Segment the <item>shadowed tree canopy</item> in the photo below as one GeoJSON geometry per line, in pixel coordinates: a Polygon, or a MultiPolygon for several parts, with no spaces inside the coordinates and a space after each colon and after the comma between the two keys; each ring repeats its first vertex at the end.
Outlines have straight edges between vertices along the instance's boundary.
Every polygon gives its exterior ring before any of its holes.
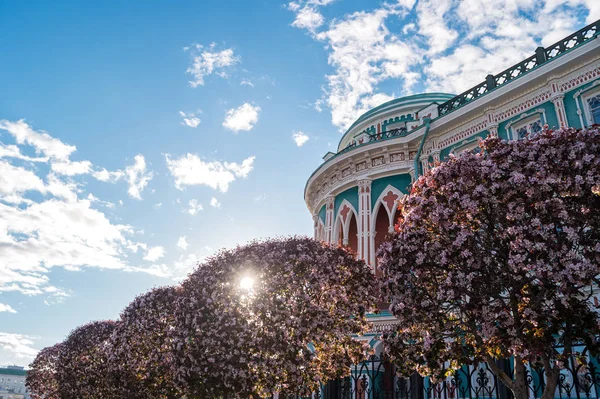
{"type": "Polygon", "coordinates": [[[139,296],[126,308],[122,311],[120,320],[110,338],[108,347],[109,355],[109,365],[112,381],[119,398],[144,399],[180,398],[184,395],[177,389],[173,380],[173,353],[170,339],[168,335],[170,330],[173,326],[175,302],[181,287],[160,287],[139,296]]]}
{"type": "Polygon", "coordinates": [[[30,364],[26,379],[26,385],[32,399],[61,399],[59,387],[56,377],[58,362],[62,344],[60,343],[53,346],[42,349],[37,355],[33,362],[30,364]]]}
{"type": "Polygon", "coordinates": [[[56,379],[60,392],[60,399],[99,399],[116,398],[115,387],[109,378],[108,355],[108,341],[117,323],[113,321],[95,321],[73,330],[61,346],[56,369],[56,379]]]}
{"type": "Polygon", "coordinates": [[[560,370],[576,342],[584,342],[592,352],[597,348],[595,337],[600,331],[598,315],[590,301],[600,268],[600,133],[596,130],[569,130],[545,131],[532,138],[510,142],[491,137],[482,142],[480,153],[466,152],[437,166],[419,179],[401,205],[402,215],[392,240],[381,247],[379,254],[391,310],[400,322],[396,332],[385,337],[386,348],[403,370],[444,377],[463,364],[485,361],[518,399],[528,398],[524,367],[528,363],[543,366],[547,378],[543,399],[553,398],[560,370]],[[515,374],[513,378],[498,368],[493,360],[498,358],[513,358],[515,374]],[[564,353],[554,350],[554,345],[564,345],[564,353]]]}
{"type": "Polygon", "coordinates": [[[177,377],[191,397],[215,397],[223,395],[244,397],[264,395],[274,392],[295,392],[299,389],[314,389],[319,382],[349,373],[349,366],[363,355],[365,348],[350,334],[361,334],[367,327],[365,313],[374,306],[375,282],[368,266],[343,249],[330,247],[313,239],[294,237],[254,242],[231,250],[223,251],[200,266],[183,284],[183,293],[177,304],[175,327],[173,333],[176,351],[177,377]]]}

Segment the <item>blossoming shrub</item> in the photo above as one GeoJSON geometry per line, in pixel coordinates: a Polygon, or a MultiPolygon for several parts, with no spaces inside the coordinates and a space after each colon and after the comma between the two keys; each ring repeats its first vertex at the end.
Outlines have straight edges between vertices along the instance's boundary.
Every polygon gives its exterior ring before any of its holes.
{"type": "Polygon", "coordinates": [[[351,338],[350,334],[361,334],[367,327],[365,313],[375,305],[375,282],[368,266],[345,250],[327,246],[313,239],[295,237],[254,242],[231,250],[225,250],[198,267],[183,284],[183,293],[177,303],[175,327],[172,331],[176,351],[177,377],[190,397],[250,397],[265,396],[275,392],[309,392],[317,387],[319,382],[349,373],[349,366],[360,359],[365,349],[362,344],[351,338]]]}
{"type": "Polygon", "coordinates": [[[110,378],[108,366],[108,341],[117,323],[113,321],[95,321],[80,327],[72,331],[60,348],[56,370],[56,379],[60,392],[60,399],[111,399],[120,397],[115,392],[115,387],[110,378]]]}
{"type": "Polygon", "coordinates": [[[59,387],[56,378],[58,360],[62,344],[60,343],[53,346],[42,349],[30,365],[30,370],[28,370],[25,384],[32,399],[61,399],[59,387]]]}
{"type": "Polygon", "coordinates": [[[119,397],[124,398],[147,399],[180,398],[184,395],[176,388],[173,379],[173,365],[171,341],[168,335],[170,330],[173,326],[175,301],[180,292],[180,287],[160,287],[139,296],[127,307],[122,311],[119,322],[110,337],[108,346],[109,366],[112,382],[119,397]]]}
{"type": "Polygon", "coordinates": [[[419,178],[401,205],[402,214],[394,238],[379,250],[379,264],[384,272],[384,284],[391,302],[390,309],[400,322],[397,331],[384,337],[387,350],[400,368],[407,372],[418,370],[421,374],[442,377],[451,373],[463,364],[484,361],[518,399],[528,398],[524,367],[526,363],[542,365],[546,376],[544,399],[553,397],[562,363],[572,352],[574,343],[583,341],[592,352],[597,348],[595,336],[600,333],[598,314],[591,305],[592,290],[600,271],[600,134],[598,130],[568,130],[545,131],[530,139],[508,142],[493,137],[481,142],[481,153],[466,152],[441,164],[419,178]],[[496,358],[513,358],[515,371],[512,377],[496,366],[496,358]],[[561,354],[553,348],[558,343],[565,347],[561,354]]]}

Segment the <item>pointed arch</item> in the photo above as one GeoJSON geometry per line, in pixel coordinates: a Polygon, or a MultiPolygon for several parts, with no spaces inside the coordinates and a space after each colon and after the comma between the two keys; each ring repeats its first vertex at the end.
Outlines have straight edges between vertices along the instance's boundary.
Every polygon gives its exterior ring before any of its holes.
{"type": "Polygon", "coordinates": [[[374,268],[377,274],[376,253],[379,247],[384,241],[387,235],[392,232],[395,224],[394,218],[400,201],[404,195],[399,189],[391,185],[387,185],[376,200],[372,211],[370,231],[371,231],[371,238],[372,252],[370,262],[374,268]]]}
{"type": "Polygon", "coordinates": [[[336,216],[334,220],[333,242],[341,245],[350,246],[352,250],[358,253],[358,214],[354,206],[349,201],[345,200],[340,205],[336,216]]]}
{"type": "Polygon", "coordinates": [[[325,225],[322,219],[319,216],[317,223],[316,235],[315,239],[323,241],[326,239],[325,234],[325,225]]]}
{"type": "Polygon", "coordinates": [[[392,232],[390,230],[395,225],[396,221],[394,220],[399,203],[404,196],[404,194],[399,189],[389,184],[381,193],[374,206],[371,219],[372,221],[371,231],[376,231],[376,220],[381,207],[384,209],[388,218],[388,232],[392,232]]]}

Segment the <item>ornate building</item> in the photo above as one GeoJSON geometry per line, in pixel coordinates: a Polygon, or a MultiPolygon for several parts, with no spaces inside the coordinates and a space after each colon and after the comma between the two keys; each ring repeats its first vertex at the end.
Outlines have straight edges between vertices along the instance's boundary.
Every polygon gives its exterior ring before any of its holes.
{"type": "Polygon", "coordinates": [[[585,127],[600,122],[600,20],[550,46],[537,48],[533,55],[500,73],[486,76],[483,82],[458,95],[442,93],[426,93],[399,98],[383,104],[361,115],[342,136],[336,153],[327,152],[323,162],[310,177],[305,188],[305,201],[313,217],[315,238],[349,246],[376,271],[376,250],[387,234],[392,231],[397,215],[397,204],[416,177],[437,161],[443,160],[451,154],[475,148],[479,140],[493,134],[508,140],[515,140],[540,131],[545,124],[551,127],[585,127]]]}
{"type": "MultiPolygon", "coordinates": [[[[398,216],[398,204],[416,178],[436,162],[458,153],[476,148],[480,139],[493,135],[509,140],[516,140],[540,131],[544,126],[581,128],[600,123],[600,20],[547,47],[540,47],[528,58],[498,74],[486,76],[483,82],[458,95],[442,93],[426,93],[399,98],[383,104],[361,115],[342,136],[336,153],[329,152],[307,181],[304,194],[306,204],[313,217],[315,238],[331,243],[349,246],[377,272],[376,251],[388,233],[392,232],[398,216]]],[[[379,397],[454,399],[468,397],[511,398],[510,394],[485,365],[463,367],[456,376],[435,384],[428,379],[401,380],[393,376],[393,366],[380,360],[381,349],[379,335],[394,328],[396,321],[386,310],[368,316],[372,324],[371,332],[360,338],[369,342],[376,355],[367,362],[353,366],[351,378],[329,382],[322,393],[325,398],[354,397],[364,399],[379,397]]],[[[556,397],[565,398],[577,397],[600,398],[600,384],[591,381],[600,381],[600,362],[590,357],[588,369],[574,366],[563,372],[556,397]]],[[[531,398],[538,398],[542,391],[543,377],[530,370],[531,398]]]]}

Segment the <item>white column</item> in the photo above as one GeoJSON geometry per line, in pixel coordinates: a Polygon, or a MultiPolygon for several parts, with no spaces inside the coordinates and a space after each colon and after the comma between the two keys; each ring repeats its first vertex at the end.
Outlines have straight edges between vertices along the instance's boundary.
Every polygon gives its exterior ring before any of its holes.
{"type": "Polygon", "coordinates": [[[319,222],[318,224],[319,219],[319,215],[317,214],[315,214],[314,216],[313,214],[314,232],[314,237],[315,239],[319,239],[318,232],[319,234],[319,222]]]}
{"type": "Polygon", "coordinates": [[[422,169],[422,173],[425,174],[429,169],[429,165],[428,160],[429,156],[428,155],[420,158],[422,169]]]}
{"type": "Polygon", "coordinates": [[[326,213],[325,232],[325,236],[323,240],[331,244],[333,240],[333,235],[334,213],[334,206],[335,196],[330,196],[326,198],[326,213]]]}
{"type": "Polygon", "coordinates": [[[370,264],[371,234],[371,180],[361,180],[358,182],[359,208],[358,233],[359,231],[358,250],[359,258],[370,264]]]}
{"type": "Polygon", "coordinates": [[[565,109],[564,103],[563,98],[564,100],[564,96],[562,93],[555,96],[551,99],[554,105],[556,114],[559,124],[559,128],[566,128],[568,125],[565,109]]]}

